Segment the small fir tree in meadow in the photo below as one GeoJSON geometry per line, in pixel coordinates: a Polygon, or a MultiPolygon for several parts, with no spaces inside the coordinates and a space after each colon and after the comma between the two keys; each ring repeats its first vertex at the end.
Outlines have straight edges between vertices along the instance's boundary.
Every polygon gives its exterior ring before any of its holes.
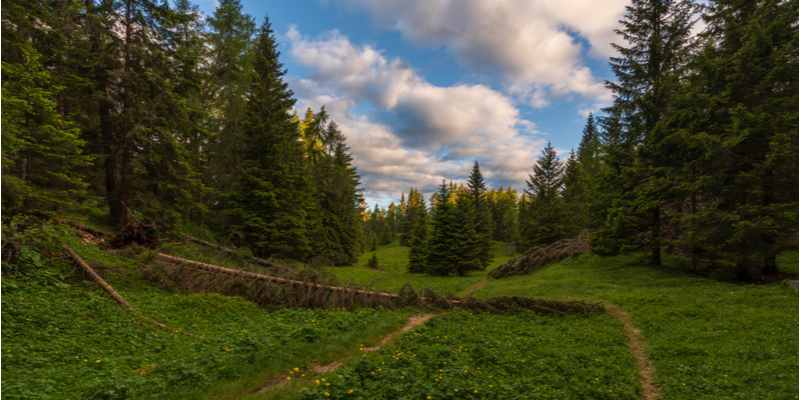
{"type": "Polygon", "coordinates": [[[373,269],[378,269],[379,267],[379,262],[377,256],[375,252],[373,252],[373,254],[369,261],[368,262],[367,267],[373,269]]]}

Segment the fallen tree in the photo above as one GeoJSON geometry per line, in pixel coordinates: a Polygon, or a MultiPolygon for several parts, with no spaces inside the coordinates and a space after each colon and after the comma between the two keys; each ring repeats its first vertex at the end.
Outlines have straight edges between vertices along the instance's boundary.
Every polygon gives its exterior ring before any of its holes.
{"type": "Polygon", "coordinates": [[[496,279],[514,275],[521,275],[528,274],[534,271],[573,255],[581,253],[590,249],[588,242],[588,235],[584,232],[574,239],[564,239],[543,247],[535,247],[528,250],[524,255],[516,257],[490,271],[489,276],[496,279]]]}
{"type": "MultiPolygon", "coordinates": [[[[186,234],[185,238],[190,241],[208,247],[230,254],[239,254],[235,250],[224,247],[218,244],[213,243],[206,241],[187,235],[186,234]]],[[[256,257],[252,257],[252,261],[257,263],[271,267],[282,267],[280,265],[265,259],[263,259],[256,257]]]]}
{"type": "Polygon", "coordinates": [[[327,308],[382,307],[386,308],[409,307],[444,309],[464,309],[474,311],[505,312],[528,310],[546,314],[592,313],[602,310],[599,302],[592,305],[577,301],[566,302],[510,296],[498,296],[484,301],[473,297],[457,298],[448,293],[440,294],[429,288],[415,289],[409,284],[402,286],[396,294],[367,289],[362,286],[342,286],[334,276],[309,269],[298,271],[279,269],[270,271],[284,276],[267,275],[213,265],[159,253],[154,258],[166,263],[160,271],[151,271],[151,279],[167,284],[172,282],[192,292],[213,292],[244,297],[264,308],[298,307],[303,308],[327,308]]]}
{"type": "MultiPolygon", "coordinates": [[[[136,310],[109,284],[101,277],[79,256],[69,247],[65,245],[65,248],[75,263],[85,272],[90,276],[92,280],[98,283],[100,287],[110,294],[112,298],[125,307],[131,310],[140,317],[162,329],[167,329],[169,328],[165,325],[141,314],[136,310]]],[[[201,337],[187,332],[182,332],[183,334],[196,337],[201,337]]],[[[179,330],[173,329],[177,332],[179,330]]]]}

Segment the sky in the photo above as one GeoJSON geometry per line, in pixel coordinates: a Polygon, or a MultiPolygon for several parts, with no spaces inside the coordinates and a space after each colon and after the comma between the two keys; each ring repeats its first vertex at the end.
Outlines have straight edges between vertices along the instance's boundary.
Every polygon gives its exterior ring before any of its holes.
{"type": "MultiPolygon", "coordinates": [[[[428,198],[443,180],[465,182],[476,160],[489,188],[510,187],[522,190],[535,162],[549,141],[563,159],[578,145],[588,114],[609,105],[613,99],[603,82],[614,79],[607,60],[615,54],[610,44],[621,42],[613,30],[618,28],[629,0],[292,0],[242,0],[244,12],[254,17],[259,27],[268,15],[279,46],[287,80],[296,97],[300,116],[310,106],[316,113],[323,105],[347,137],[369,206],[399,203],[401,193],[415,186],[428,198]]],[[[215,0],[201,0],[199,6],[205,15],[213,15],[215,0]]]]}

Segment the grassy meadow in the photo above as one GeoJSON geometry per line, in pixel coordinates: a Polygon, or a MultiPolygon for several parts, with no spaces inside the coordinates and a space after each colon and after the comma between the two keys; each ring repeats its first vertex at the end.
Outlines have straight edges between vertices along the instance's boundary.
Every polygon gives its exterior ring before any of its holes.
{"type": "MultiPolygon", "coordinates": [[[[505,315],[447,312],[408,332],[377,352],[362,353],[362,349],[402,325],[415,310],[332,309],[263,311],[243,299],[210,293],[191,294],[144,279],[141,272],[149,265],[146,257],[107,252],[81,242],[70,229],[52,227],[50,234],[54,242],[64,241],[99,271],[141,315],[122,307],[91,282],[84,280],[68,258],[43,259],[37,272],[2,278],[2,397],[10,399],[377,399],[641,399],[641,380],[623,323],[611,313],[554,317],[527,312],[505,315]],[[291,383],[263,393],[253,392],[266,382],[289,371],[297,372],[291,383]],[[319,376],[309,367],[352,356],[340,369],[319,376]],[[139,315],[167,324],[168,330],[159,329],[139,315]]],[[[504,244],[495,243],[495,261],[487,271],[474,271],[463,277],[439,277],[405,273],[408,249],[396,241],[377,250],[381,271],[364,267],[373,252],[366,251],[355,266],[327,267],[338,279],[393,292],[405,284],[463,295],[482,282],[486,283],[470,294],[481,299],[501,295],[598,302],[627,311],[636,329],[640,330],[662,399],[784,399],[798,396],[798,299],[787,283],[753,285],[711,280],[679,270],[669,257],[663,267],[643,266],[640,256],[601,257],[589,254],[569,258],[534,273],[496,280],[487,278],[488,271],[511,258],[504,244]]],[[[236,267],[235,258],[194,244],[166,244],[169,252],[189,259],[236,267]]],[[[797,251],[779,257],[781,270],[797,274],[797,251]]]]}

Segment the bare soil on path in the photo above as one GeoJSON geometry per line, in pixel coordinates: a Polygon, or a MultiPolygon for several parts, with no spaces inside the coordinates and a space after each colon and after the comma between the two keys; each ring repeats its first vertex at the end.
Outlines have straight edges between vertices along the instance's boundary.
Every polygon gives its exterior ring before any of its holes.
{"type": "MultiPolygon", "coordinates": [[[[372,346],[363,348],[362,353],[378,350],[389,343],[398,336],[424,323],[435,315],[433,314],[423,314],[421,315],[412,315],[406,325],[384,337],[372,346]]],[[[355,355],[351,355],[334,362],[322,365],[318,364],[312,366],[308,369],[314,374],[321,374],[334,371],[355,355]]],[[[274,378],[270,380],[253,393],[260,393],[278,387],[292,381],[288,378],[298,375],[295,373],[288,373],[274,378]]],[[[304,377],[304,379],[310,379],[310,377],[304,377]]]]}
{"type": "Polygon", "coordinates": [[[654,371],[651,360],[647,357],[644,347],[644,341],[639,331],[632,323],[627,312],[612,306],[606,306],[606,309],[617,317],[623,324],[629,338],[629,346],[636,360],[637,367],[641,378],[640,384],[644,392],[642,398],[646,400],[655,400],[660,398],[658,390],[659,386],[655,383],[654,371]]]}

